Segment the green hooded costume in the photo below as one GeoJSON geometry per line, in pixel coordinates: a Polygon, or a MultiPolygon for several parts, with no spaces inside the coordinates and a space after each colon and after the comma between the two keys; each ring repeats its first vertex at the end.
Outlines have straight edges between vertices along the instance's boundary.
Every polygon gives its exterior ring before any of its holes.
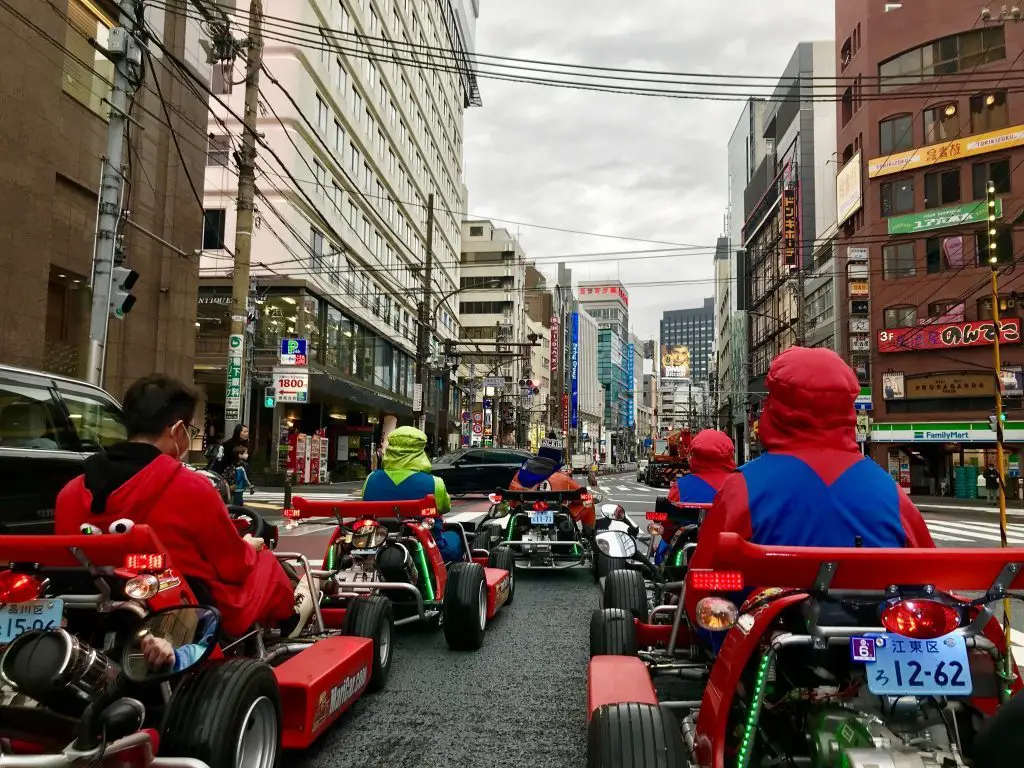
{"type": "Polygon", "coordinates": [[[383,457],[383,467],[370,474],[364,485],[362,498],[366,501],[393,501],[422,498],[432,493],[439,514],[443,515],[451,512],[451,502],[442,479],[431,475],[431,463],[425,452],[428,437],[421,430],[409,426],[396,428],[387,437],[388,444],[383,457]]]}

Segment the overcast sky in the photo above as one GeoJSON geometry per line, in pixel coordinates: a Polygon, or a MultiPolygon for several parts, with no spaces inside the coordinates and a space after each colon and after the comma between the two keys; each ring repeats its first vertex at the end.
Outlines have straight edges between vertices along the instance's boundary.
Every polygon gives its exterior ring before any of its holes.
{"type": "MultiPolygon", "coordinates": [[[[578,262],[573,268],[575,280],[619,278],[629,289],[631,325],[640,338],[656,338],[662,311],[699,305],[714,292],[711,252],[723,231],[727,184],[726,145],[742,109],[742,101],[696,101],[590,92],[480,79],[484,107],[466,111],[465,152],[471,214],[583,231],[703,246],[707,249],[668,259],[624,257],[633,261],[578,262]]],[[[477,31],[477,52],[522,58],[638,69],[748,75],[780,74],[800,40],[833,39],[833,3],[823,0],[736,0],[731,3],[654,0],[483,0],[477,31]]],[[[519,237],[529,257],[545,264],[562,255],[658,249],[665,245],[569,234],[507,223],[519,237]]],[[[748,81],[730,90],[743,91],[748,81]]]]}

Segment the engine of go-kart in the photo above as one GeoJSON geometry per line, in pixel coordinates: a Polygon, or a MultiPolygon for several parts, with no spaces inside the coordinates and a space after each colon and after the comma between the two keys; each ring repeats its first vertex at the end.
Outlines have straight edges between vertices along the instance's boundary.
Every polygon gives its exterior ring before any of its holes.
{"type": "MultiPolygon", "coordinates": [[[[847,768],[954,768],[965,765],[951,746],[947,728],[936,707],[925,708],[919,699],[912,697],[878,699],[868,694],[855,700],[855,709],[829,705],[812,711],[807,722],[811,756],[810,765],[816,768],[830,768],[841,765],[847,768]]],[[[823,690],[820,695],[837,695],[823,690]]]]}
{"type": "Polygon", "coordinates": [[[332,558],[337,565],[336,580],[342,583],[359,583],[388,582],[418,584],[419,574],[408,547],[400,541],[393,540],[387,527],[376,521],[367,520],[356,524],[350,529],[343,529],[332,545],[332,558]]]}
{"type": "Polygon", "coordinates": [[[516,537],[523,541],[541,543],[552,541],[573,541],[576,537],[576,527],[571,517],[564,508],[557,510],[546,508],[540,509],[526,510],[520,509],[513,515],[516,537]]]}

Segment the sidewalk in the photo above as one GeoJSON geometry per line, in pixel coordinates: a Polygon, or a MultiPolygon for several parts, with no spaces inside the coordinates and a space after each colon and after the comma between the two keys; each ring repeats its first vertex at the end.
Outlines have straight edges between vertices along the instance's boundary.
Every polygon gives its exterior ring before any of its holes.
{"type": "MultiPolygon", "coordinates": [[[[362,489],[364,481],[346,481],[337,483],[302,485],[292,485],[292,493],[299,494],[306,492],[337,493],[351,493],[362,489]]],[[[258,485],[254,489],[259,493],[284,493],[284,485],[274,486],[258,485]]]]}
{"type": "MultiPolygon", "coordinates": [[[[969,507],[994,514],[999,512],[998,504],[983,498],[964,499],[955,497],[931,496],[913,494],[909,496],[918,507],[969,507]]],[[[1024,507],[1018,498],[1007,498],[1007,509],[1008,513],[1024,514],[1024,507]]]]}

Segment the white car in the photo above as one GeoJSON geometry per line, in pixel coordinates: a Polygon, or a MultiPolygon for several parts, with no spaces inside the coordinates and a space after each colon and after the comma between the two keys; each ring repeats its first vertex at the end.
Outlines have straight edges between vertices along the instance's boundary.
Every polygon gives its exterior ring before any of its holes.
{"type": "Polygon", "coordinates": [[[640,459],[637,463],[637,482],[644,482],[646,471],[648,464],[648,459],[640,459]]]}

